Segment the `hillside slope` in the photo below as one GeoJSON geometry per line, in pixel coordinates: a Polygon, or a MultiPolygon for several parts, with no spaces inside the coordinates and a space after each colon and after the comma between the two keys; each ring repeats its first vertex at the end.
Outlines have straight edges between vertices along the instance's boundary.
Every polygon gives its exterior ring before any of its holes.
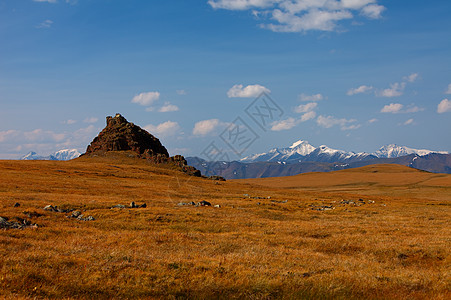
{"type": "MultiPolygon", "coordinates": [[[[351,299],[449,299],[451,295],[448,278],[450,262],[449,242],[451,233],[448,223],[451,218],[449,177],[407,169],[397,170],[382,166],[364,171],[356,169],[324,174],[297,175],[291,179],[303,182],[305,190],[256,185],[246,181],[220,182],[187,175],[169,164],[154,164],[136,157],[132,152],[111,152],[104,155],[85,156],[68,162],[46,161],[0,161],[0,223],[2,227],[0,237],[0,298],[14,299],[55,298],[100,299],[139,298],[177,298],[328,299],[332,298],[351,299]],[[359,180],[367,183],[358,190],[331,191],[327,182],[352,188],[359,180]],[[394,187],[384,176],[402,176],[394,187]],[[188,205],[204,201],[221,207],[188,205]],[[77,211],[94,219],[71,217],[77,211]],[[13,222],[18,223],[23,229],[8,228],[13,222]],[[399,194],[398,188],[405,188],[404,194],[399,194]],[[49,204],[55,209],[43,210],[49,204]]],[[[273,179],[259,179],[256,183],[260,184],[273,179]]],[[[289,184],[288,177],[286,187],[300,187],[289,184]]]]}

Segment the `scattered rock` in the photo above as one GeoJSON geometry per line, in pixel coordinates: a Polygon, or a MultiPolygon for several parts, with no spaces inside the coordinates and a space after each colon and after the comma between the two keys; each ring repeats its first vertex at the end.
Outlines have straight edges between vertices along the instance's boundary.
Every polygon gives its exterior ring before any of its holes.
{"type": "Polygon", "coordinates": [[[52,205],[48,205],[43,208],[43,209],[47,211],[56,211],[54,207],[52,205]]]}
{"type": "Polygon", "coordinates": [[[215,208],[220,208],[222,206],[218,205],[214,205],[215,208]]]}
{"type": "Polygon", "coordinates": [[[310,205],[312,206],[311,210],[321,211],[325,211],[334,210],[335,208],[334,206],[330,205],[331,206],[326,205],[318,206],[310,205]]]}
{"type": "Polygon", "coordinates": [[[77,220],[84,221],[94,221],[95,219],[94,217],[90,216],[84,217],[83,213],[82,215],[81,213],[77,218],[77,220]]]}
{"type": "Polygon", "coordinates": [[[9,221],[9,219],[5,217],[0,217],[0,229],[22,229],[27,227],[31,227],[35,228],[39,226],[36,224],[34,224],[30,221],[17,217],[15,222],[9,221]]]}
{"type": "Polygon", "coordinates": [[[134,203],[136,202],[131,202],[130,205],[131,208],[137,208],[136,204],[134,203]]]}
{"type": "Polygon", "coordinates": [[[199,202],[198,201],[197,206],[211,206],[211,203],[207,201],[203,200],[199,202]]]}
{"type": "Polygon", "coordinates": [[[211,175],[213,176],[207,177],[212,180],[222,181],[226,181],[226,179],[224,177],[216,175],[211,175]]]}
{"type": "Polygon", "coordinates": [[[115,205],[111,208],[122,208],[120,209],[126,208],[126,206],[121,204],[116,204],[118,205],[115,205]]]}
{"type": "Polygon", "coordinates": [[[16,202],[13,207],[20,207],[20,203],[16,202]]]}
{"type": "Polygon", "coordinates": [[[83,214],[79,211],[73,211],[70,217],[73,218],[77,218],[81,215],[83,214]]]}
{"type": "Polygon", "coordinates": [[[276,203],[286,203],[289,201],[287,200],[280,201],[272,200],[271,200],[271,202],[276,203]]]}
{"type": "Polygon", "coordinates": [[[57,206],[48,205],[43,208],[43,209],[47,211],[51,211],[55,212],[66,213],[73,211],[73,209],[64,209],[60,208],[57,206]]]}

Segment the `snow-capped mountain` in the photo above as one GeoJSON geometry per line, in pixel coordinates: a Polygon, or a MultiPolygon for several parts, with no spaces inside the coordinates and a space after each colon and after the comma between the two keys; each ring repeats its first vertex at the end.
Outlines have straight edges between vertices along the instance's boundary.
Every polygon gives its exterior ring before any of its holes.
{"type": "Polygon", "coordinates": [[[39,155],[35,152],[32,151],[27,154],[20,159],[23,160],[58,160],[65,161],[69,160],[74,159],[80,156],[82,154],[76,149],[62,149],[64,150],[60,150],[53,153],[48,156],[43,156],[39,155]]]}
{"type": "Polygon", "coordinates": [[[242,162],[258,162],[262,161],[266,162],[289,161],[296,160],[308,155],[316,149],[316,148],[309,144],[308,141],[299,140],[291,145],[290,147],[286,148],[275,148],[270,150],[266,153],[255,154],[241,159],[242,162]]]}
{"type": "Polygon", "coordinates": [[[403,146],[399,146],[395,144],[391,144],[382,147],[377,151],[372,154],[376,156],[379,158],[394,158],[408,155],[413,154],[415,154],[419,156],[423,156],[431,153],[448,154],[448,152],[444,151],[434,151],[422,149],[415,149],[403,146]]]}
{"type": "Polygon", "coordinates": [[[348,163],[361,161],[378,158],[394,158],[414,154],[419,156],[423,156],[432,153],[448,154],[447,152],[441,151],[436,151],[420,149],[414,149],[403,146],[398,146],[393,144],[384,146],[374,153],[370,153],[360,152],[362,153],[349,152],[330,148],[324,145],[317,147],[312,146],[306,141],[300,140],[285,148],[276,148],[272,149],[266,153],[262,153],[248,156],[239,161],[246,163],[255,162],[282,162],[286,163],[309,162],[325,162],[329,163],[338,162],[348,163]]]}
{"type": "Polygon", "coordinates": [[[53,160],[62,160],[64,161],[73,159],[77,158],[82,154],[76,149],[65,149],[57,151],[56,152],[50,155],[52,161],[53,160]]]}
{"type": "Polygon", "coordinates": [[[39,155],[35,152],[32,151],[28,153],[21,158],[21,160],[42,160],[46,159],[46,158],[39,155]]]}

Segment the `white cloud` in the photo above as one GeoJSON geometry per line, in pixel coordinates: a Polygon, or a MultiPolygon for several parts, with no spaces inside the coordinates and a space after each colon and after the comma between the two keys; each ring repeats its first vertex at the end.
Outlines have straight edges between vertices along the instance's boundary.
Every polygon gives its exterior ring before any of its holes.
{"type": "Polygon", "coordinates": [[[451,94],[451,82],[448,86],[447,91],[446,90],[445,94],[451,94]]]}
{"type": "Polygon", "coordinates": [[[385,113],[395,113],[393,114],[400,113],[414,113],[419,112],[424,110],[424,108],[421,108],[412,104],[413,105],[409,105],[406,109],[403,109],[404,107],[405,106],[399,103],[392,103],[388,105],[386,105],[382,108],[380,112],[385,113]]]}
{"type": "Polygon", "coordinates": [[[9,141],[16,137],[19,133],[19,131],[13,130],[8,130],[6,131],[0,131],[0,142],[4,142],[9,141]]]}
{"type": "Polygon", "coordinates": [[[262,8],[270,6],[277,1],[271,0],[209,0],[208,3],[209,4],[215,9],[239,10],[246,10],[252,8],[262,8]]]}
{"type": "Polygon", "coordinates": [[[98,120],[98,118],[94,117],[90,117],[83,120],[85,121],[82,122],[87,123],[96,123],[98,120]]]}
{"type": "Polygon", "coordinates": [[[410,74],[410,75],[403,78],[405,81],[410,82],[410,83],[415,82],[419,75],[418,73],[414,73],[410,74]]]}
{"type": "Polygon", "coordinates": [[[179,95],[187,95],[187,92],[185,90],[181,89],[182,90],[176,90],[176,93],[179,95]]]}
{"type": "Polygon", "coordinates": [[[193,134],[199,136],[204,136],[209,134],[213,132],[218,128],[227,126],[227,123],[221,122],[220,120],[216,119],[210,119],[208,120],[203,120],[195,123],[193,130],[193,134]]]}
{"type": "Polygon", "coordinates": [[[332,116],[324,116],[320,115],[317,119],[317,123],[320,127],[329,128],[333,127],[334,126],[339,126],[341,130],[351,130],[360,128],[360,124],[351,124],[356,122],[356,120],[354,119],[344,119],[346,118],[339,119],[335,118],[332,116]]]}
{"type": "Polygon", "coordinates": [[[244,86],[240,84],[236,84],[238,85],[234,85],[227,93],[228,98],[251,98],[258,97],[261,93],[265,92],[266,93],[270,93],[271,91],[265,87],[258,84],[254,85],[249,85],[245,87],[244,86]]]}
{"type": "Polygon", "coordinates": [[[63,121],[63,124],[72,125],[78,122],[75,120],[69,119],[65,121],[63,121]]]}
{"type": "Polygon", "coordinates": [[[165,105],[160,108],[159,111],[160,112],[172,112],[177,111],[179,110],[178,106],[168,103],[170,102],[165,102],[165,105]]]}
{"type": "Polygon", "coordinates": [[[299,95],[299,100],[302,101],[313,101],[313,102],[322,100],[324,99],[323,95],[318,93],[319,94],[307,95],[302,93],[302,94],[299,95]]]}
{"type": "Polygon", "coordinates": [[[409,119],[402,124],[404,125],[413,125],[414,123],[414,119],[412,118],[410,119],[409,119]]]}
{"type": "Polygon", "coordinates": [[[376,122],[379,120],[375,118],[371,119],[367,122],[371,124],[376,122]]]}
{"type": "Polygon", "coordinates": [[[405,81],[401,83],[396,83],[390,84],[390,88],[377,92],[376,95],[380,96],[381,97],[388,97],[388,98],[401,96],[402,95],[406,85],[405,81]]]}
{"type": "Polygon", "coordinates": [[[44,2],[53,3],[57,3],[57,0],[32,0],[35,2],[44,2]]]}
{"type": "Polygon", "coordinates": [[[439,113],[451,112],[451,101],[447,99],[443,99],[438,105],[437,110],[438,114],[439,113]]]}
{"type": "Polygon", "coordinates": [[[148,106],[153,104],[155,102],[160,98],[160,93],[158,92],[144,92],[146,93],[141,93],[133,97],[132,101],[130,102],[135,103],[145,106],[148,106]]]}
{"type": "Polygon", "coordinates": [[[301,116],[301,117],[300,121],[303,122],[313,119],[316,117],[316,112],[312,111],[310,111],[305,113],[301,116]]]}
{"type": "Polygon", "coordinates": [[[399,103],[392,103],[388,105],[386,105],[382,108],[380,112],[385,113],[400,113],[402,111],[403,107],[403,105],[399,103]]]}
{"type": "Polygon", "coordinates": [[[51,20],[46,20],[40,23],[41,24],[36,25],[36,28],[50,28],[54,22],[51,20]]]}
{"type": "Polygon", "coordinates": [[[352,95],[363,93],[366,93],[372,90],[373,90],[373,88],[372,86],[362,85],[357,88],[352,88],[347,91],[347,95],[351,96],[352,95]]]}
{"type": "Polygon", "coordinates": [[[381,18],[381,15],[382,13],[386,8],[383,6],[375,4],[371,4],[373,5],[368,5],[362,8],[361,13],[363,15],[371,19],[377,19],[381,18]]]}
{"type": "Polygon", "coordinates": [[[304,105],[300,105],[296,107],[295,107],[294,111],[297,113],[304,113],[309,112],[313,110],[317,107],[318,104],[314,102],[312,102],[304,105]]]}
{"type": "Polygon", "coordinates": [[[252,14],[258,19],[263,21],[267,20],[270,22],[259,25],[263,28],[266,28],[276,32],[303,32],[311,30],[330,31],[336,30],[339,21],[354,18],[354,12],[360,13],[360,15],[369,19],[377,19],[381,17],[381,13],[385,10],[385,7],[377,4],[377,0],[343,0],[339,1],[335,0],[208,0],[209,5],[216,9],[239,10],[251,10],[252,14]]]}
{"type": "Polygon", "coordinates": [[[151,124],[144,126],[144,129],[153,135],[157,136],[170,136],[176,134],[180,129],[180,125],[176,122],[171,121],[167,121],[156,125],[156,126],[151,124]]]}
{"type": "Polygon", "coordinates": [[[284,120],[276,121],[271,124],[272,125],[271,130],[273,131],[277,131],[288,130],[294,127],[298,124],[298,120],[295,119],[291,117],[289,118],[284,120]]]}

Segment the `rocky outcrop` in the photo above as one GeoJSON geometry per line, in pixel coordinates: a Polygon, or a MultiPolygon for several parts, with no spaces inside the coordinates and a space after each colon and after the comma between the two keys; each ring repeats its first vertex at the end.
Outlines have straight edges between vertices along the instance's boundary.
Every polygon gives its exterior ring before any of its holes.
{"type": "Polygon", "coordinates": [[[107,125],[91,143],[87,148],[86,154],[97,152],[118,151],[125,151],[129,150],[145,157],[160,155],[169,157],[168,151],[157,138],[133,123],[128,122],[122,115],[116,113],[115,117],[108,116],[106,119],[107,125]]]}
{"type": "Polygon", "coordinates": [[[132,151],[136,153],[139,158],[145,159],[152,163],[159,164],[165,163],[176,166],[189,175],[196,176],[201,176],[201,172],[195,168],[188,165],[184,157],[180,155],[170,157],[167,150],[156,137],[138,126],[128,121],[120,114],[116,114],[114,117],[108,116],[106,119],[107,125],[91,143],[87,148],[85,155],[89,155],[114,151],[132,151]]]}

